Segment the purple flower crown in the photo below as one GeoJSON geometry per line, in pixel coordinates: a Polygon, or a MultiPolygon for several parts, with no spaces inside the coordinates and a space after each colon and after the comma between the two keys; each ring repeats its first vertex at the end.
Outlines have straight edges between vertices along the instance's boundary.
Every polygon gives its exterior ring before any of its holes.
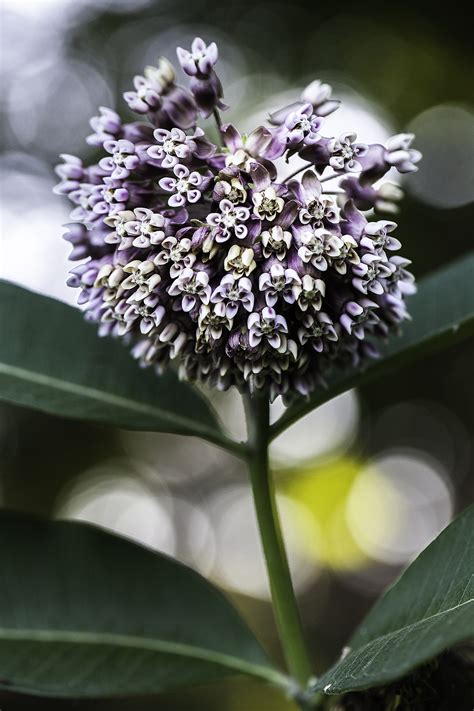
{"type": "Polygon", "coordinates": [[[357,365],[367,357],[377,357],[376,343],[408,318],[404,297],[416,291],[408,260],[396,254],[402,244],[392,235],[397,223],[373,216],[378,211],[394,212],[402,191],[398,186],[379,180],[394,166],[401,174],[415,170],[421,154],[410,147],[413,135],[396,135],[384,145],[358,143],[354,132],[335,137],[323,136],[325,118],[339,107],[328,85],[315,81],[306,88],[299,101],[271,115],[268,126],[260,126],[247,136],[241,136],[232,124],[221,124],[219,111],[225,109],[222,87],[214,69],[218,56],[217,46],[195,38],[190,52],[178,47],[177,54],[184,72],[191,78],[189,90],[177,85],[174,69],[165,58],[134,79],[135,90],[123,94],[128,106],[147,120],[124,124],[118,114],[104,107],[91,121],[93,132],[87,143],[102,148],[106,155],[95,165],[85,167],[80,159],[66,154],[56,170],[61,180],[54,190],[75,204],[65,238],[74,245],[69,259],[82,262],[72,270],[69,285],[80,289],[79,301],[87,319],[99,323],[99,334],[124,337],[142,366],[153,366],[160,372],[172,361],[178,361],[180,376],[225,390],[233,384],[242,390],[266,389],[272,397],[311,393],[331,368],[357,365]],[[196,123],[199,116],[216,118],[220,145],[215,145],[196,123]],[[275,161],[283,156],[290,165],[288,177],[279,177],[275,161]]]}

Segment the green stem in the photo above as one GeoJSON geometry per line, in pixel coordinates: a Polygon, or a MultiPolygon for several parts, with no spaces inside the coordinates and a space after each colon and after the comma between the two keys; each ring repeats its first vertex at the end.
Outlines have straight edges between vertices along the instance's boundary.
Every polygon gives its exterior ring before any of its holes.
{"type": "Polygon", "coordinates": [[[280,525],[275,496],[274,488],[269,469],[269,455],[268,451],[270,430],[269,421],[269,398],[265,395],[257,397],[246,397],[245,402],[249,440],[251,450],[248,461],[256,512],[269,580],[275,617],[279,635],[290,674],[304,690],[311,675],[311,665],[305,643],[280,525]]]}

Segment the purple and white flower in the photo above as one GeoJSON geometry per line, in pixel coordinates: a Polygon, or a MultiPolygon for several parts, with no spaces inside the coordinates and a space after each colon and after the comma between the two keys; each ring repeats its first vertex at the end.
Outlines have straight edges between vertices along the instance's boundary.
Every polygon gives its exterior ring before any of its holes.
{"type": "Polygon", "coordinates": [[[210,304],[202,304],[199,312],[198,323],[199,337],[207,342],[219,340],[222,336],[224,330],[231,330],[233,323],[233,318],[228,315],[225,305],[221,302],[210,304]]]}
{"type": "Polygon", "coordinates": [[[250,217],[250,211],[247,207],[237,206],[228,199],[222,199],[219,204],[220,212],[216,213],[210,213],[207,217],[207,222],[214,230],[215,240],[220,243],[225,242],[234,234],[238,239],[242,239],[246,237],[248,233],[248,228],[246,224],[250,217]]]}
{"type": "Polygon", "coordinates": [[[224,267],[225,271],[230,272],[234,277],[249,276],[256,268],[255,254],[253,249],[239,246],[234,244],[230,248],[224,262],[224,267]]]}
{"type": "Polygon", "coordinates": [[[169,131],[165,129],[156,129],[153,134],[157,145],[150,146],[147,150],[147,155],[159,166],[165,168],[171,168],[184,161],[188,161],[195,157],[199,159],[207,158],[214,152],[215,148],[205,137],[204,131],[200,128],[196,128],[193,135],[188,135],[182,130],[178,128],[173,128],[169,131]]]}
{"type": "Polygon", "coordinates": [[[280,225],[276,225],[261,233],[261,239],[263,247],[263,256],[267,258],[274,256],[281,261],[284,259],[292,243],[292,236],[291,232],[284,230],[280,225]]]}
{"type": "Polygon", "coordinates": [[[301,245],[298,250],[298,255],[304,263],[310,263],[320,271],[326,271],[333,261],[341,258],[342,251],[344,247],[343,241],[337,236],[322,228],[313,229],[308,227],[298,230],[298,238],[301,245]]]}
{"type": "Polygon", "coordinates": [[[107,152],[112,154],[111,157],[105,157],[99,162],[99,166],[110,175],[112,179],[124,179],[128,177],[132,171],[136,169],[140,164],[140,160],[137,154],[135,145],[130,141],[123,139],[117,141],[113,140],[108,140],[104,142],[104,148],[107,152]]]}
{"type": "Polygon", "coordinates": [[[160,245],[161,249],[153,260],[156,265],[161,267],[167,265],[169,266],[169,274],[172,279],[177,278],[185,268],[192,268],[196,260],[196,256],[192,251],[192,240],[187,237],[178,237],[170,235],[163,240],[160,245]]]}
{"type": "Polygon", "coordinates": [[[98,147],[102,147],[107,140],[114,140],[118,138],[122,130],[122,122],[120,116],[114,111],[106,107],[99,107],[100,115],[90,119],[90,125],[94,132],[86,138],[88,144],[98,147]]]}
{"type": "Polygon", "coordinates": [[[176,75],[172,64],[164,58],[160,58],[157,67],[149,66],[145,68],[143,76],[135,76],[133,81],[135,91],[124,92],[124,98],[130,108],[138,114],[148,114],[155,124],[161,127],[168,128],[175,126],[184,130],[194,125],[197,112],[195,101],[190,93],[175,84],[176,75]]]}
{"type": "Polygon", "coordinates": [[[195,171],[190,172],[188,168],[181,164],[176,164],[173,169],[174,177],[164,177],[159,180],[159,185],[163,190],[173,193],[168,200],[168,204],[172,207],[179,207],[183,206],[187,203],[195,203],[199,201],[203,192],[205,191],[209,184],[209,178],[200,174],[199,172],[195,171]]]}
{"type": "Polygon", "coordinates": [[[249,315],[247,321],[247,325],[249,333],[249,343],[252,348],[256,348],[263,343],[278,351],[282,351],[286,350],[288,327],[286,320],[282,315],[276,313],[275,309],[268,307],[264,307],[261,312],[255,312],[249,315]]]}
{"type": "Polygon", "coordinates": [[[368,152],[368,145],[356,142],[356,133],[347,132],[340,135],[338,139],[334,138],[329,141],[328,148],[331,155],[329,160],[329,164],[335,171],[341,171],[356,172],[362,170],[362,166],[358,159],[362,157],[368,152]]]}
{"type": "Polygon", "coordinates": [[[284,200],[280,197],[278,195],[275,188],[270,186],[261,191],[253,192],[252,199],[254,206],[254,214],[262,220],[274,221],[278,214],[282,212],[284,205],[284,200]]]}
{"type": "Polygon", "coordinates": [[[143,260],[135,259],[124,266],[123,270],[128,276],[121,284],[122,290],[129,290],[134,289],[133,297],[132,301],[141,301],[150,295],[161,281],[162,277],[157,271],[156,266],[152,260],[143,260]]]}
{"type": "Polygon", "coordinates": [[[357,301],[350,301],[345,304],[343,313],[340,317],[340,323],[343,329],[349,334],[360,340],[364,340],[366,330],[370,331],[373,327],[379,323],[380,319],[375,310],[379,308],[375,302],[366,297],[362,297],[357,301]]]}
{"type": "Polygon", "coordinates": [[[193,41],[190,52],[180,47],[177,48],[177,55],[181,66],[186,74],[190,76],[200,76],[204,77],[209,76],[218,59],[218,51],[216,43],[214,42],[207,46],[201,38],[196,37],[193,41]]]}
{"type": "Polygon", "coordinates": [[[357,243],[351,235],[341,235],[339,239],[340,240],[339,253],[332,262],[335,270],[342,275],[346,275],[348,271],[348,264],[354,265],[358,265],[360,261],[360,257],[357,251],[357,243]]]}
{"type": "Polygon", "coordinates": [[[211,287],[209,284],[209,275],[204,271],[195,271],[191,268],[185,268],[169,287],[167,292],[171,296],[177,296],[181,298],[177,302],[181,307],[184,312],[189,312],[198,304],[208,304],[210,299],[211,291],[211,287]]]}
{"type": "Polygon", "coordinates": [[[321,310],[326,291],[326,287],[325,283],[322,279],[313,277],[309,274],[304,274],[301,280],[301,285],[296,296],[296,300],[299,307],[302,311],[306,311],[310,309],[317,311],[321,310]]]}
{"type": "Polygon", "coordinates": [[[255,298],[253,291],[253,286],[251,280],[246,277],[236,278],[233,274],[225,274],[221,279],[220,283],[214,290],[210,299],[212,303],[224,305],[225,312],[228,318],[234,319],[238,312],[241,306],[249,312],[253,310],[255,298]]]}
{"type": "Polygon", "coordinates": [[[259,290],[264,295],[267,306],[272,307],[277,303],[279,296],[288,303],[293,304],[296,300],[301,289],[301,278],[295,270],[290,268],[285,269],[280,263],[276,263],[271,266],[269,271],[260,275],[259,280],[259,290]]]}
{"type": "Polygon", "coordinates": [[[190,52],[180,47],[177,48],[177,56],[183,70],[190,78],[190,87],[199,108],[205,117],[209,116],[216,108],[227,109],[222,100],[223,93],[221,83],[214,70],[215,65],[218,59],[218,50],[215,41],[208,45],[200,38],[196,37],[193,41],[190,52]]]}
{"type": "Polygon", "coordinates": [[[396,223],[372,216],[374,210],[394,211],[403,193],[398,186],[381,180],[392,167],[403,173],[416,171],[421,154],[412,147],[413,135],[403,133],[388,140],[386,145],[357,143],[355,133],[347,132],[336,138],[325,135],[325,118],[339,107],[328,85],[314,80],[294,102],[273,113],[268,124],[259,126],[246,137],[231,124],[221,124],[219,111],[224,108],[222,87],[215,70],[218,58],[217,45],[195,38],[189,51],[178,48],[178,56],[187,78],[188,88],[178,86],[173,66],[165,58],[134,79],[134,89],[124,95],[127,103],[140,119],[124,123],[117,112],[102,107],[91,122],[93,132],[86,141],[101,151],[98,163],[88,165],[66,153],[56,171],[60,180],[54,191],[67,197],[73,207],[65,238],[72,246],[71,259],[79,262],[71,271],[67,284],[79,289],[78,301],[87,320],[97,323],[99,335],[124,337],[142,367],[152,366],[160,374],[176,358],[180,376],[222,389],[234,386],[247,393],[266,392],[270,398],[306,396],[322,385],[326,370],[361,366],[367,359],[377,357],[377,341],[397,331],[409,316],[406,301],[416,289],[409,261],[399,254],[401,243],[395,236],[396,223]],[[197,118],[215,117],[220,140],[216,146],[205,128],[197,127],[197,118]]]}
{"type": "Polygon", "coordinates": [[[386,250],[395,251],[401,248],[401,242],[390,234],[396,229],[397,225],[394,221],[381,220],[377,222],[370,222],[366,225],[363,236],[360,241],[360,246],[372,251],[380,252],[386,250]]]}
{"type": "Polygon", "coordinates": [[[356,276],[352,279],[352,283],[357,290],[364,294],[370,293],[380,295],[384,293],[384,287],[385,279],[391,276],[392,270],[390,263],[386,262],[383,255],[377,254],[369,254],[362,255],[361,261],[352,268],[352,273],[356,276]]]}
{"type": "Polygon", "coordinates": [[[333,198],[322,193],[322,187],[320,182],[313,171],[306,171],[303,175],[301,183],[293,182],[291,186],[301,206],[299,213],[299,219],[302,224],[307,224],[311,222],[321,228],[325,223],[336,224],[339,220],[336,204],[333,198]]]}
{"type": "Polygon", "coordinates": [[[339,339],[332,320],[326,312],[319,312],[315,314],[306,313],[302,320],[302,325],[298,330],[298,337],[301,345],[309,344],[316,352],[320,353],[327,348],[329,343],[334,342],[339,339]]]}

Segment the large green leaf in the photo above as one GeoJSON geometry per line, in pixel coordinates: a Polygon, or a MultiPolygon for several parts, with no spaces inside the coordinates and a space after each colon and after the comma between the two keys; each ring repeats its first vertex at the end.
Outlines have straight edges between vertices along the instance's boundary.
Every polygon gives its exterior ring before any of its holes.
{"type": "Polygon", "coordinates": [[[196,435],[237,450],[240,446],[227,439],[220,429],[215,416],[207,402],[190,386],[179,381],[172,371],[159,377],[150,370],[141,370],[120,342],[109,338],[98,338],[95,326],[85,322],[79,310],[5,282],[0,282],[0,400],[39,409],[57,415],[105,423],[126,428],[196,435]]]}
{"type": "Polygon", "coordinates": [[[387,346],[381,349],[381,358],[368,363],[363,369],[351,369],[328,378],[328,388],[316,390],[308,400],[298,399],[271,429],[274,437],[310,411],[341,393],[386,375],[389,371],[427,352],[431,352],[473,333],[474,329],[474,252],[419,281],[417,294],[409,299],[408,305],[412,320],[403,325],[401,336],[393,336],[387,346]]]}
{"type": "Polygon", "coordinates": [[[449,526],[420,555],[377,603],[359,627],[350,641],[344,657],[318,681],[317,688],[333,694],[363,689],[388,683],[402,676],[457,643],[474,637],[474,506],[471,506],[449,526]]]}
{"type": "Polygon", "coordinates": [[[86,524],[67,522],[47,522],[4,511],[0,513],[0,688],[44,695],[76,697],[151,694],[182,685],[208,681],[230,674],[247,674],[286,686],[286,678],[273,668],[256,640],[223,595],[198,574],[173,560],[86,524]]]}

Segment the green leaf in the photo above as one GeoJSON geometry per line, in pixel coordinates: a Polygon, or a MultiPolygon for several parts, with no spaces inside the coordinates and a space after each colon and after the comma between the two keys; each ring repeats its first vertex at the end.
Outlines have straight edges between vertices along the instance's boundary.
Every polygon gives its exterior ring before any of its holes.
{"type": "Polygon", "coordinates": [[[0,514],[0,688],[42,695],[72,697],[98,697],[157,693],[174,687],[213,680],[231,674],[251,675],[285,686],[287,679],[272,667],[255,638],[222,594],[197,573],[169,558],[83,523],[41,521],[3,510],[0,514]]]}
{"type": "Polygon", "coordinates": [[[393,369],[428,352],[433,352],[467,336],[474,332],[474,252],[419,281],[417,294],[409,298],[408,305],[412,320],[403,325],[401,336],[393,336],[387,346],[381,348],[381,358],[370,362],[362,369],[351,369],[328,378],[328,389],[318,389],[308,400],[298,399],[272,427],[272,437],[276,436],[310,411],[345,391],[384,376],[393,369]]]}
{"type": "Polygon", "coordinates": [[[376,604],[349,641],[349,653],[318,681],[317,689],[333,694],[359,690],[385,684],[403,676],[455,644],[474,637],[474,506],[471,506],[442,532],[420,555],[376,604]]]}
{"type": "Polygon", "coordinates": [[[120,342],[111,338],[98,338],[95,326],[85,322],[79,310],[5,282],[0,282],[0,400],[41,410],[56,415],[98,422],[125,428],[196,435],[238,451],[240,446],[224,435],[209,404],[190,385],[180,382],[172,371],[158,377],[151,369],[142,370],[120,342]]]}

